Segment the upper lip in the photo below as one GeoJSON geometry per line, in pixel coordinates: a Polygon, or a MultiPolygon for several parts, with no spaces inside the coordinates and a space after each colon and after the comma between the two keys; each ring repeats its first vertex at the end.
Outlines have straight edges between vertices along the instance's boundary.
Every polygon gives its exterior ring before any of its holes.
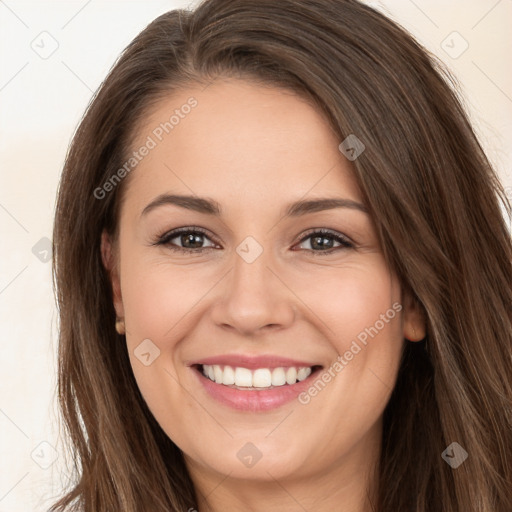
{"type": "Polygon", "coordinates": [[[200,365],[228,365],[234,367],[241,367],[249,369],[286,367],[305,367],[322,366],[316,363],[304,361],[273,355],[265,355],[253,356],[241,354],[226,354],[199,359],[191,362],[187,366],[200,365]]]}

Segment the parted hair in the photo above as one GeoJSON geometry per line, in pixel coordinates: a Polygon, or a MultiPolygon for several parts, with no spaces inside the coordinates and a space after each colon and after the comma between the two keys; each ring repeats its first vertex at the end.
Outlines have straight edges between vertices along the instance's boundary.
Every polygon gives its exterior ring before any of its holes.
{"type": "Polygon", "coordinates": [[[235,77],[296,92],[317,107],[342,142],[351,133],[363,142],[366,150],[353,162],[353,172],[376,227],[386,262],[425,314],[427,335],[423,343],[406,343],[395,387],[384,412],[381,455],[376,473],[379,484],[375,512],[512,512],[512,245],[506,218],[512,215],[510,203],[470,124],[455,80],[448,71],[403,28],[379,12],[355,0],[205,0],[193,10],[175,9],[156,18],[127,46],[92,99],[71,141],[59,185],[54,223],[52,268],[59,315],[59,355],[58,398],[74,470],[73,483],[52,507],[50,511],[117,512],[185,512],[199,502],[180,449],[165,434],[145,404],[132,373],[125,340],[114,329],[116,318],[109,276],[101,261],[100,246],[102,229],[117,237],[121,199],[130,175],[100,200],[94,194],[125,162],[137,128],[154,105],[171,92],[198,84],[207,85],[219,77],[235,77]],[[454,441],[469,454],[456,470],[445,462],[441,454],[454,441]]]}

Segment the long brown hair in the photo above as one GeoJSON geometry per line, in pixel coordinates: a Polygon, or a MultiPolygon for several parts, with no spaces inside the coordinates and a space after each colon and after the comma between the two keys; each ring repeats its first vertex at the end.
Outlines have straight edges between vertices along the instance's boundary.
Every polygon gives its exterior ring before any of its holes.
{"type": "Polygon", "coordinates": [[[170,92],[196,83],[207,84],[219,76],[237,77],[294,91],[316,104],[341,140],[354,133],[365,145],[365,152],[353,162],[355,177],[375,223],[387,263],[424,311],[428,335],[422,344],[407,343],[395,388],[385,411],[379,470],[377,512],[511,512],[512,506],[512,245],[502,208],[511,216],[511,206],[468,121],[450,74],[400,26],[355,0],[206,0],[193,11],[173,10],[157,18],[129,44],[93,98],[72,140],[61,178],[54,225],[53,272],[60,317],[59,360],[59,399],[76,471],[75,484],[50,510],[95,512],[186,511],[198,502],[180,450],[165,434],[147,408],[132,373],[124,339],[114,330],[115,318],[110,281],[100,256],[100,236],[104,227],[115,236],[118,225],[120,198],[129,176],[99,199],[96,190],[114,176],[127,160],[135,128],[153,104],[170,92]],[[469,454],[456,470],[444,461],[441,453],[455,441],[469,454]]]}

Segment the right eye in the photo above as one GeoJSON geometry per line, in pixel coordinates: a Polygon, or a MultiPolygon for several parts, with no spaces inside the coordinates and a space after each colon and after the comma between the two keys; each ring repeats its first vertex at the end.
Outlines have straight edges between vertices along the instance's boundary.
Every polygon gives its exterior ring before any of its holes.
{"type": "Polygon", "coordinates": [[[201,252],[207,249],[210,249],[215,245],[207,247],[193,247],[194,244],[199,244],[203,243],[200,239],[208,238],[204,229],[197,227],[185,227],[183,228],[179,228],[165,233],[158,237],[157,241],[152,245],[162,245],[174,251],[189,253],[196,253],[201,252]],[[172,242],[176,238],[180,244],[185,244],[185,246],[180,246],[172,242]],[[192,245],[192,247],[187,247],[188,243],[192,245]]]}

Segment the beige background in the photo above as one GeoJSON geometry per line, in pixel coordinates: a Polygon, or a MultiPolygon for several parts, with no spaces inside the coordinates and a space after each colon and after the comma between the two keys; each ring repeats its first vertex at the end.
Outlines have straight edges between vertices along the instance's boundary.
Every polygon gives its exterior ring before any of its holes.
{"type": "MultiPolygon", "coordinates": [[[[67,479],[57,428],[54,395],[56,383],[56,312],[51,284],[49,254],[44,251],[51,234],[56,188],[68,143],[91,96],[122,49],[149,22],[164,11],[189,5],[184,1],[33,1],[0,0],[0,165],[0,226],[3,242],[0,247],[0,353],[0,512],[44,511],[67,479]]],[[[465,101],[482,142],[512,198],[512,136],[512,69],[506,63],[512,53],[512,36],[509,28],[512,17],[512,0],[386,0],[371,3],[402,24],[451,68],[463,86],[465,101]]]]}

